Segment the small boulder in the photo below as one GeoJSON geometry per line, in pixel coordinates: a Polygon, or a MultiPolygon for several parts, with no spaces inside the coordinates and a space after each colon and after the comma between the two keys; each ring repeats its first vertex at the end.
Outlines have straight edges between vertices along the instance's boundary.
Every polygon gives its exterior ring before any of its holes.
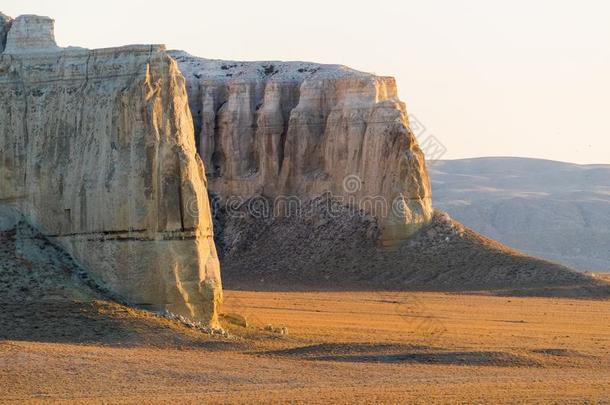
{"type": "Polygon", "coordinates": [[[233,313],[229,313],[227,314],[221,314],[220,317],[223,320],[234,325],[240,326],[245,328],[248,327],[248,323],[246,317],[243,316],[239,314],[233,313]]]}

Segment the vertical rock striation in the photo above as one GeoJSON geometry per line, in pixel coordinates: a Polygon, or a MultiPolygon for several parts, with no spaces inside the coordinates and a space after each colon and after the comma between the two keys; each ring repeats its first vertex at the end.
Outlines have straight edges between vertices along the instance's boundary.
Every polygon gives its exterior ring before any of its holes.
{"type": "Polygon", "coordinates": [[[0,52],[1,54],[4,50],[6,44],[7,36],[9,30],[12,24],[12,19],[8,16],[7,16],[0,12],[0,52]]]}
{"type": "MultiPolygon", "coordinates": [[[[184,80],[174,60],[167,55],[162,46],[133,46],[95,50],[56,47],[53,37],[53,21],[47,17],[21,16],[12,22],[0,60],[0,202],[10,201],[19,208],[27,220],[67,250],[96,280],[133,303],[171,311],[215,325],[221,296],[221,285],[203,166],[197,154],[184,80]]],[[[0,20],[0,34],[6,24],[0,20]]]]}
{"type": "Polygon", "coordinates": [[[193,114],[199,152],[205,163],[210,181],[210,190],[222,197],[238,196],[246,199],[254,196],[314,198],[328,192],[337,199],[368,212],[378,219],[381,227],[381,242],[390,245],[406,238],[431,219],[432,213],[430,188],[423,155],[410,128],[404,104],[398,99],[395,81],[392,77],[379,77],[335,65],[323,65],[300,62],[233,62],[196,58],[178,50],[172,53],[186,78],[191,110],[193,114]]]}

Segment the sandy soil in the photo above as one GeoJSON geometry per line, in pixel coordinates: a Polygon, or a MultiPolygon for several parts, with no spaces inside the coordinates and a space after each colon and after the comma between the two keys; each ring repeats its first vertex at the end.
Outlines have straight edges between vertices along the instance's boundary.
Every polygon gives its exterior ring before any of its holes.
{"type": "MultiPolygon", "coordinates": [[[[33,339],[6,339],[0,342],[0,401],[155,402],[216,402],[220,403],[273,402],[321,402],[394,403],[407,400],[415,402],[510,402],[521,401],[610,403],[610,301],[543,298],[514,298],[433,293],[357,292],[286,293],[227,291],[225,312],[244,315],[250,324],[246,328],[232,324],[225,325],[233,333],[231,338],[214,338],[136,311],[122,317],[121,325],[139,339],[110,339],[117,331],[101,331],[98,341],[87,335],[56,338],[49,334],[33,339]],[[279,334],[282,327],[287,328],[288,334],[279,334]]],[[[65,317],[55,316],[54,328],[59,331],[67,323],[87,331],[93,315],[77,320],[67,311],[65,317]]],[[[117,318],[123,309],[105,306],[103,317],[117,318]]]]}

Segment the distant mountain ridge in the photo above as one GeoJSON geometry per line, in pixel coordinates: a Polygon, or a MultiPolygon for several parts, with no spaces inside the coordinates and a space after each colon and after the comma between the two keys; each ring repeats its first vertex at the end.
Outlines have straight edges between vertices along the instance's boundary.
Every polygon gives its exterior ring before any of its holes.
{"type": "Polygon", "coordinates": [[[582,165],[538,159],[501,157],[437,161],[429,164],[429,173],[432,183],[434,207],[445,210],[456,219],[480,233],[529,254],[558,262],[583,271],[610,271],[610,165],[582,165]]]}

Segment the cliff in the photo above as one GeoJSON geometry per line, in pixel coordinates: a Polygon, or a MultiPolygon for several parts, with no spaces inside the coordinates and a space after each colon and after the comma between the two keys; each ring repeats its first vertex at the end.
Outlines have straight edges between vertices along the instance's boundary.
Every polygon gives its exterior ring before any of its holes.
{"type": "Polygon", "coordinates": [[[216,223],[216,241],[223,267],[223,279],[229,287],[240,289],[372,289],[395,290],[492,291],[536,295],[607,296],[610,291],[607,285],[565,267],[528,256],[480,236],[440,213],[433,215],[429,182],[423,155],[410,128],[404,104],[398,98],[394,79],[355,71],[344,66],[294,62],[236,62],[196,58],[179,51],[171,51],[185,77],[199,150],[208,170],[210,191],[217,196],[214,216],[216,223]]]}
{"type": "Polygon", "coordinates": [[[7,16],[0,12],[0,53],[4,51],[4,48],[6,44],[7,36],[9,30],[12,24],[12,19],[8,16],[7,16]]]}
{"type": "Polygon", "coordinates": [[[377,218],[381,228],[380,240],[383,244],[390,245],[405,239],[432,218],[431,195],[423,154],[410,130],[405,105],[398,99],[395,81],[392,77],[380,77],[336,65],[325,65],[301,62],[235,62],[197,58],[180,51],[171,51],[186,79],[190,105],[193,115],[199,152],[205,163],[210,181],[209,189],[223,200],[238,197],[244,200],[259,196],[270,198],[295,198],[302,202],[327,194],[345,205],[357,208],[377,218]]]}
{"type": "Polygon", "coordinates": [[[53,38],[53,21],[47,17],[21,16],[14,20],[0,18],[0,34],[10,25],[0,59],[0,203],[10,203],[19,208],[25,219],[76,259],[96,281],[135,304],[169,311],[215,324],[221,296],[219,268],[215,247],[203,165],[196,152],[192,120],[188,105],[184,79],[173,59],[169,57],[162,46],[134,46],[95,50],[57,47],[53,38]]]}

